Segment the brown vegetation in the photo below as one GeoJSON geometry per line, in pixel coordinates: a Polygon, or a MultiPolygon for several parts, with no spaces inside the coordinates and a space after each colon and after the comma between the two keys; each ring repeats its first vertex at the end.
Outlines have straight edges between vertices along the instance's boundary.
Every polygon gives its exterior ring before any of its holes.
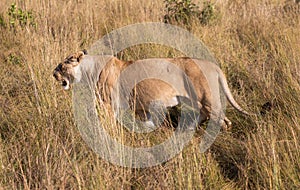
{"type": "MultiPolygon", "coordinates": [[[[184,151],[168,162],[156,167],[144,169],[132,169],[119,167],[109,163],[100,158],[86,145],[74,123],[72,110],[71,93],[63,91],[52,76],[53,69],[69,53],[88,47],[108,32],[120,27],[139,22],[154,21],[163,21],[165,12],[163,1],[133,0],[129,1],[119,0],[112,1],[76,0],[49,1],[51,0],[28,1],[18,0],[15,5],[22,10],[14,17],[7,13],[12,6],[13,1],[0,1],[0,149],[0,186],[5,189],[176,189],[300,189],[300,183],[300,48],[300,20],[299,5],[293,1],[257,0],[250,1],[234,0],[217,1],[215,5],[218,15],[213,21],[204,25],[197,20],[190,22],[188,29],[206,44],[219,61],[222,69],[226,74],[232,90],[238,102],[246,109],[259,114],[263,105],[271,105],[271,109],[265,110],[263,115],[245,117],[227,107],[227,115],[234,125],[231,132],[221,134],[208,152],[201,154],[199,150],[199,139],[197,135],[184,151]]],[[[150,45],[131,48],[119,54],[122,59],[139,59],[147,57],[175,57],[181,54],[161,46],[150,45]]],[[[141,145],[149,145],[151,140],[140,137],[123,136],[121,129],[117,128],[111,134],[124,141],[131,141],[131,138],[140,140],[141,145]]],[[[158,131],[158,139],[160,133],[170,133],[169,129],[158,131]]],[[[185,23],[179,23],[183,28],[185,23]]]]}

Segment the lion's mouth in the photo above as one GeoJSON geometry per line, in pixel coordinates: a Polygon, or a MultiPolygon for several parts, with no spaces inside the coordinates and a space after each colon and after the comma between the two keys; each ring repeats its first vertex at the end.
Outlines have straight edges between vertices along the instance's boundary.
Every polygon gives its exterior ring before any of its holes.
{"type": "Polygon", "coordinates": [[[62,80],[62,85],[63,87],[68,85],[67,81],[66,80],[62,80]]]}
{"type": "Polygon", "coordinates": [[[67,79],[62,79],[62,83],[61,81],[62,87],[65,89],[63,90],[68,90],[70,87],[69,80],[67,79]]]}

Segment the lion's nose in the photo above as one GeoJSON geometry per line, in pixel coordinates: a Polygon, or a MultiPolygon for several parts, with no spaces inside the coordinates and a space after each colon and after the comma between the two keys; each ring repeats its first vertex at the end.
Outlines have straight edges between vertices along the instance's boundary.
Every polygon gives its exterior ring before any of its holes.
{"type": "Polygon", "coordinates": [[[57,78],[57,72],[55,70],[53,73],[53,77],[56,78],[57,78]]]}
{"type": "Polygon", "coordinates": [[[59,81],[60,79],[60,73],[55,70],[53,74],[53,77],[57,80],[59,81]]]}

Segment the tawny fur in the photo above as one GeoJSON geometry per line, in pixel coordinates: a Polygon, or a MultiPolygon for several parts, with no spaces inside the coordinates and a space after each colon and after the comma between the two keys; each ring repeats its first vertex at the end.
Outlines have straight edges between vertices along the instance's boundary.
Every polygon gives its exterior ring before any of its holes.
{"type": "MultiPolygon", "coordinates": [[[[230,120],[223,115],[219,118],[218,114],[222,112],[221,101],[220,95],[218,90],[216,90],[216,94],[212,94],[210,84],[213,84],[213,87],[221,88],[232,106],[242,113],[247,114],[236,102],[233,97],[228,86],[225,76],[217,65],[204,61],[184,57],[182,58],[171,58],[159,59],[161,60],[169,62],[175,65],[179,68],[186,74],[193,85],[197,98],[198,107],[199,107],[201,115],[201,120],[204,120],[213,117],[212,119],[219,120],[219,124],[221,124],[223,128],[230,127],[231,123],[230,120]],[[208,67],[207,71],[209,74],[203,72],[199,65],[204,65],[208,67]],[[207,75],[215,77],[214,81],[208,82],[207,75]],[[218,106],[213,107],[213,103],[218,106]],[[213,100],[218,102],[212,102],[213,100]]],[[[136,112],[139,116],[140,112],[149,111],[149,105],[152,101],[159,100],[168,105],[171,98],[178,95],[177,91],[165,82],[157,79],[147,79],[137,84],[133,90],[132,93],[136,99],[135,104],[131,107],[134,107],[136,112]]],[[[108,106],[111,102],[111,95],[114,87],[122,71],[129,66],[137,62],[130,61],[128,62],[122,61],[114,57],[111,57],[100,73],[97,83],[97,91],[99,94],[102,102],[108,106]]],[[[70,80],[71,84],[74,80],[74,67],[77,67],[88,55],[81,51],[67,57],[64,62],[57,67],[54,72],[54,76],[59,82],[64,78],[70,80]]],[[[102,57],[100,56],[95,58],[95,62],[102,57]]],[[[140,62],[144,60],[137,60],[140,62]]]]}

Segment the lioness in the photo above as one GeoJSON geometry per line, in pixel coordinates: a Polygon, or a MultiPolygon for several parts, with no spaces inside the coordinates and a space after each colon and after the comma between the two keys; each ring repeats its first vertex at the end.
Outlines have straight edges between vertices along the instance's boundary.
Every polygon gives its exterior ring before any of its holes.
{"type": "MultiPolygon", "coordinates": [[[[227,81],[223,73],[217,65],[209,62],[185,57],[179,58],[170,58],[150,59],[126,62],[118,59],[112,56],[88,56],[86,51],[80,51],[69,56],[55,68],[53,75],[57,81],[61,82],[64,89],[68,90],[71,84],[80,81],[83,74],[88,75],[97,75],[96,80],[98,93],[100,94],[100,99],[106,104],[110,104],[112,99],[112,93],[118,79],[122,72],[127,68],[133,65],[146,63],[151,67],[150,62],[156,63],[159,62],[169,62],[180,68],[190,81],[196,94],[197,104],[201,114],[200,123],[210,118],[221,125],[224,130],[231,126],[230,120],[226,118],[223,112],[221,102],[221,95],[219,89],[221,87],[227,99],[233,107],[242,113],[249,115],[246,111],[241,108],[236,102],[233,97],[228,86],[227,81]],[[96,65],[102,64],[101,72],[97,70],[101,67],[94,69],[84,67],[92,62],[96,65]]],[[[180,103],[178,97],[189,97],[189,91],[183,83],[185,79],[182,74],[178,74],[175,79],[179,82],[177,86],[183,86],[179,91],[164,81],[156,79],[150,79],[144,80],[136,84],[131,94],[134,94],[135,101],[131,104],[135,111],[135,113],[146,120],[152,119],[148,116],[150,103],[159,100],[165,108],[176,106],[180,103]]],[[[161,65],[157,70],[169,72],[169,67],[161,65]]]]}

